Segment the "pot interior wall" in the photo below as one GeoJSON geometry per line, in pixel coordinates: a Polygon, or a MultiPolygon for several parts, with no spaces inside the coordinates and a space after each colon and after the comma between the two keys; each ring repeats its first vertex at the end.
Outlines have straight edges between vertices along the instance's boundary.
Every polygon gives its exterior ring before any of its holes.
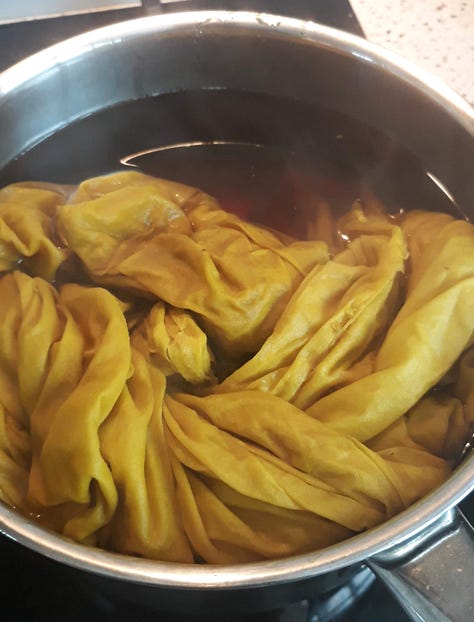
{"type": "MultiPolygon", "coordinates": [[[[449,209],[449,205],[423,176],[427,171],[443,183],[463,213],[472,215],[474,179],[469,170],[474,157],[473,138],[443,107],[411,85],[357,54],[332,50],[325,44],[303,39],[296,40],[277,30],[203,23],[199,28],[188,24],[119,37],[107,45],[82,47],[80,52],[14,88],[0,100],[0,122],[5,131],[0,149],[1,184],[22,179],[38,179],[74,183],[87,176],[117,170],[122,156],[176,142],[223,140],[241,141],[281,147],[287,152],[301,154],[310,167],[346,181],[351,173],[383,190],[396,202],[437,209],[449,209]]],[[[188,182],[215,193],[213,184],[189,174],[188,165],[157,157],[140,162],[145,171],[188,182]]],[[[275,166],[273,177],[278,178],[281,169],[275,166]]]]}
{"type": "Polygon", "coordinates": [[[160,95],[115,105],[78,120],[55,132],[10,162],[0,173],[1,185],[21,180],[38,180],[75,184],[88,177],[128,168],[124,163],[131,154],[142,153],[128,161],[147,173],[200,187],[220,200],[227,209],[297,236],[305,234],[305,221],[310,220],[316,205],[314,198],[327,200],[336,213],[346,211],[354,200],[365,194],[368,188],[376,193],[391,211],[422,207],[459,214],[464,204],[456,197],[448,197],[427,173],[424,162],[404,146],[373,127],[344,114],[310,102],[260,93],[229,90],[198,89],[160,95]],[[190,147],[168,150],[161,147],[185,143],[190,147]]]}

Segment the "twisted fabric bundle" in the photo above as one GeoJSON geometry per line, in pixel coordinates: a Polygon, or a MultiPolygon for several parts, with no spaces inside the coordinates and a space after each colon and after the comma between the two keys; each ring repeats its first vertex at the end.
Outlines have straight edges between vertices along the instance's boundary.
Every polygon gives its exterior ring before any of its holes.
{"type": "Polygon", "coordinates": [[[376,208],[356,206],[333,225],[327,240],[298,241],[251,224],[222,211],[214,200],[195,189],[134,173],[121,173],[84,182],[75,190],[21,183],[0,191],[0,412],[0,499],[42,523],[78,541],[148,558],[184,562],[232,563],[279,557],[324,547],[388,519],[446,480],[474,421],[474,227],[445,215],[418,211],[393,219],[376,208]]]}

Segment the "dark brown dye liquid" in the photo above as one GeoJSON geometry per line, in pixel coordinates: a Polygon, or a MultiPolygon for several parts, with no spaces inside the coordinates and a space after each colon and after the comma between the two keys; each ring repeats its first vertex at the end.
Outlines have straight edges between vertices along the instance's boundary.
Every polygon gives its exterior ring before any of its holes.
{"type": "Polygon", "coordinates": [[[347,211],[366,187],[383,202],[389,212],[417,208],[448,212],[461,216],[453,202],[426,173],[421,162],[402,146],[375,130],[341,114],[291,99],[280,99],[262,94],[216,90],[202,90],[191,92],[178,92],[121,104],[77,121],[55,133],[10,163],[0,174],[1,185],[22,180],[38,180],[69,184],[75,184],[86,178],[119,170],[130,170],[132,164],[144,172],[198,187],[216,197],[225,208],[247,219],[299,236],[304,236],[305,224],[320,199],[327,201],[336,214],[347,211]]]}

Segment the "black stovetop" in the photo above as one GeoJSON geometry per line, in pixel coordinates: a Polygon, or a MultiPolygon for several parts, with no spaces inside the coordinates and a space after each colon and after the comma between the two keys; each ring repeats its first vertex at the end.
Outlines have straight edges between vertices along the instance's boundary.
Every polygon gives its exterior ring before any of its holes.
{"type": "MultiPolygon", "coordinates": [[[[0,535],[0,619],[4,622],[154,622],[190,622],[197,617],[154,612],[110,600],[99,593],[84,588],[80,575],[38,555],[0,535]]],[[[143,8],[128,9],[11,24],[0,26],[0,71],[37,50],[84,31],[111,23],[152,13],[169,12],[173,10],[226,9],[259,10],[309,19],[362,35],[362,30],[347,0],[193,0],[162,5],[156,0],[143,0],[143,8]]],[[[379,581],[371,578],[367,571],[363,578],[366,589],[348,586],[344,591],[327,595],[323,603],[316,599],[294,604],[286,610],[242,615],[198,615],[200,622],[215,620],[259,622],[326,622],[329,618],[325,616],[328,611],[333,613],[342,604],[341,614],[337,618],[337,622],[407,622],[408,618],[379,581]],[[352,606],[358,591],[365,592],[352,606]]],[[[473,498],[464,503],[463,510],[474,519],[473,498]]]]}
{"type": "Polygon", "coordinates": [[[211,613],[181,614],[149,609],[112,599],[82,580],[80,573],[45,558],[6,538],[0,538],[0,609],[2,622],[218,622],[222,621],[229,622],[381,622],[408,622],[408,618],[379,581],[372,578],[367,569],[359,586],[351,585],[317,598],[292,604],[287,609],[243,614],[211,613]],[[336,610],[341,613],[334,617],[336,610]]]}

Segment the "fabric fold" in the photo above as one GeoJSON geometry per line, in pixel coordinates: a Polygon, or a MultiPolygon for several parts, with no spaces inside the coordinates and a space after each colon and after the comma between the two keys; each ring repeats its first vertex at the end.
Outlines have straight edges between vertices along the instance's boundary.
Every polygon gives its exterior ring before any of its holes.
{"type": "Polygon", "coordinates": [[[100,192],[92,193],[86,191],[93,182],[87,182],[86,188],[80,187],[73,203],[61,206],[58,212],[58,226],[66,245],[80,257],[93,279],[103,285],[127,288],[145,295],[158,298],[175,307],[194,312],[201,318],[203,327],[230,357],[254,351],[270,333],[289,298],[309,270],[315,265],[328,261],[328,251],[325,243],[293,241],[287,243],[274,233],[246,222],[220,209],[216,201],[202,192],[135,173],[120,173],[98,181],[100,192]]]}

